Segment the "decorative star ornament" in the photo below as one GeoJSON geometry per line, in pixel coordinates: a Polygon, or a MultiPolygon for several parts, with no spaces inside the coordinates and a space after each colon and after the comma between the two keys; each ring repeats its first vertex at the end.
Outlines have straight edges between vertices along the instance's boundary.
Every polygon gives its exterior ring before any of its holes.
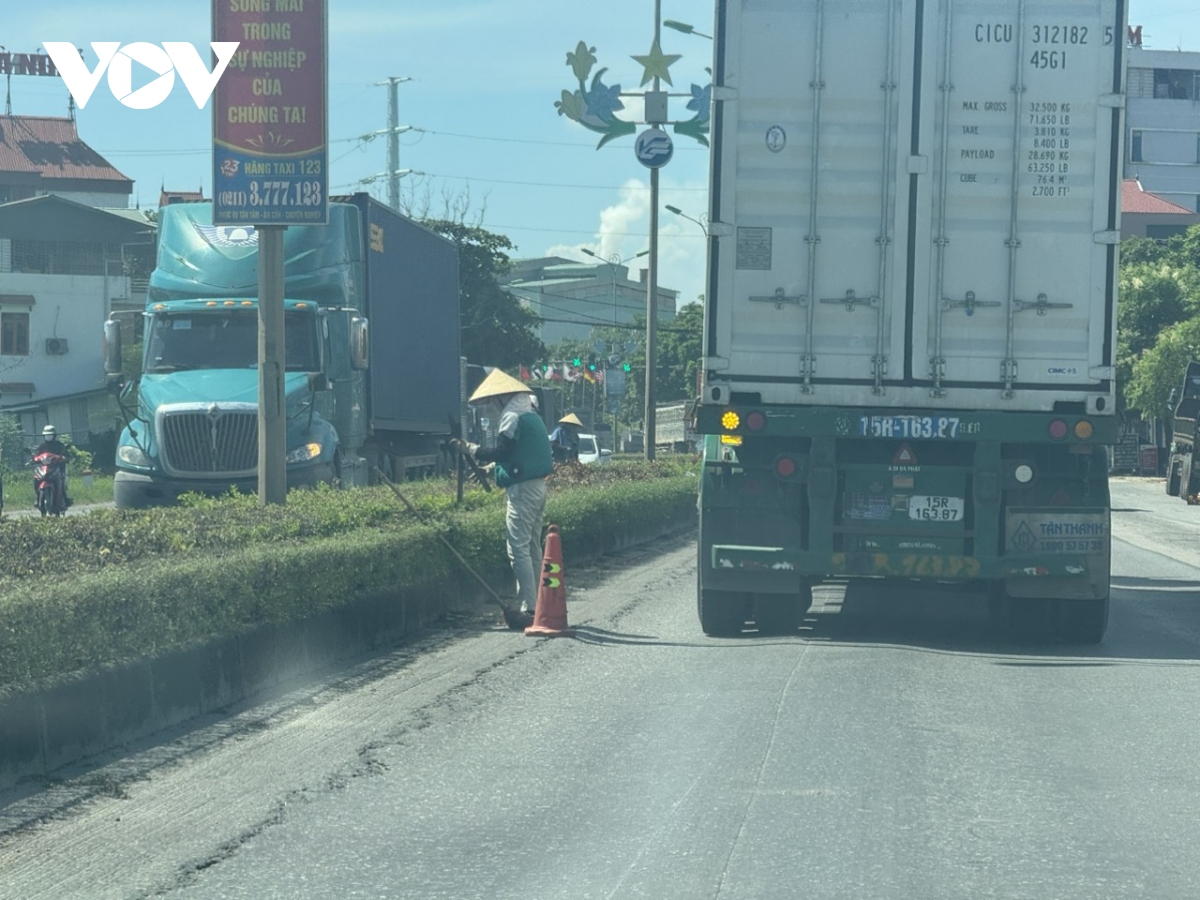
{"type": "Polygon", "coordinates": [[[673,85],[669,72],[669,67],[680,59],[681,55],[674,54],[670,55],[664,54],[661,49],[659,40],[656,38],[648,55],[643,56],[635,55],[630,57],[644,67],[644,73],[641,83],[642,87],[656,77],[660,78],[669,85],[673,85]]]}

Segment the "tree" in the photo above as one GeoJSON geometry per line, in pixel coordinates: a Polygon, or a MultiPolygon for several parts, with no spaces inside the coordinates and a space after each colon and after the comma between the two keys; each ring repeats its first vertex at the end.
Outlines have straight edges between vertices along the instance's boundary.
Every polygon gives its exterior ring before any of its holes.
{"type": "Polygon", "coordinates": [[[697,392],[697,378],[703,353],[703,335],[704,307],[699,301],[684,305],[678,312],[673,322],[660,328],[656,359],[656,396],[660,402],[695,399],[697,392]]]}
{"type": "MultiPolygon", "coordinates": [[[[1193,266],[1177,266],[1161,261],[1122,263],[1119,279],[1118,335],[1117,361],[1118,379],[1125,408],[1141,409],[1128,392],[1134,377],[1134,370],[1142,356],[1159,342],[1164,329],[1189,319],[1200,311],[1200,272],[1193,266]]],[[[1145,391],[1145,384],[1138,391],[1145,391]]]]}
{"type": "Polygon", "coordinates": [[[425,219],[422,224],[454,242],[459,252],[461,352],[470,362],[510,369],[536,361],[544,356],[545,348],[535,331],[539,317],[499,284],[498,280],[511,270],[511,260],[507,253],[514,246],[507,237],[486,230],[478,225],[469,225],[460,220],[442,219],[425,219]]]}
{"type": "Polygon", "coordinates": [[[1132,377],[1125,391],[1128,404],[1149,416],[1164,418],[1171,413],[1169,399],[1172,391],[1180,388],[1188,362],[1200,358],[1200,318],[1192,318],[1167,327],[1159,336],[1154,346],[1143,353],[1132,366],[1132,377]]]}

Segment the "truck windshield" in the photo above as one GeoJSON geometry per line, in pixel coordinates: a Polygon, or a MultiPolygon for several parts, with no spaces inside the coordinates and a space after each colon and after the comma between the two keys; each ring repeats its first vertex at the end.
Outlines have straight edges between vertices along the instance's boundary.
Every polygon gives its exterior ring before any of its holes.
{"type": "MultiPolygon", "coordinates": [[[[153,317],[147,340],[145,371],[151,373],[195,369],[218,369],[254,367],[258,364],[257,310],[220,310],[157,314],[153,317]]],[[[320,367],[317,337],[316,318],[312,314],[288,312],[285,316],[285,350],[287,371],[318,371],[320,367]]]]}

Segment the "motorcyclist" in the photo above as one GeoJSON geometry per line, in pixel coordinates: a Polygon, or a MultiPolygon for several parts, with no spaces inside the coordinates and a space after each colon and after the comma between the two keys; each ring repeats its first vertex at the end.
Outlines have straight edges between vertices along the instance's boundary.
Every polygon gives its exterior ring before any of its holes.
{"type": "MultiPolygon", "coordinates": [[[[73,503],[67,492],[67,483],[66,462],[68,454],[66,445],[57,438],[57,429],[52,425],[47,424],[43,429],[42,434],[43,440],[34,450],[32,455],[35,457],[43,453],[53,453],[63,458],[62,486],[64,507],[69,507],[73,503]]],[[[37,488],[35,477],[34,481],[35,497],[37,488]]]]}

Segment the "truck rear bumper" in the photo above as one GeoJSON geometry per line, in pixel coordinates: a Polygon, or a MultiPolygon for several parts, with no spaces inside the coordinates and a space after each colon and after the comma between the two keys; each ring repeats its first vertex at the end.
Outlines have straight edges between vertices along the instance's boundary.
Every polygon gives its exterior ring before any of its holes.
{"type": "MultiPolygon", "coordinates": [[[[257,478],[229,480],[190,480],[166,478],[119,470],[114,479],[114,496],[115,506],[120,509],[134,509],[175,504],[181,494],[197,493],[215,496],[227,493],[231,487],[240,492],[255,493],[258,489],[257,478]]],[[[289,489],[314,487],[320,483],[329,483],[332,479],[332,467],[329,463],[301,468],[289,468],[287,474],[287,485],[289,489]]]]}
{"type": "Polygon", "coordinates": [[[1038,579],[1061,578],[1087,580],[1090,575],[1101,575],[1107,580],[1107,555],[1052,555],[987,558],[925,553],[836,552],[830,554],[780,547],[715,544],[709,548],[711,569],[706,574],[705,587],[747,590],[747,578],[762,584],[779,584],[779,593],[802,577],[873,577],[966,582],[999,579],[1035,584],[1038,579]]]}

